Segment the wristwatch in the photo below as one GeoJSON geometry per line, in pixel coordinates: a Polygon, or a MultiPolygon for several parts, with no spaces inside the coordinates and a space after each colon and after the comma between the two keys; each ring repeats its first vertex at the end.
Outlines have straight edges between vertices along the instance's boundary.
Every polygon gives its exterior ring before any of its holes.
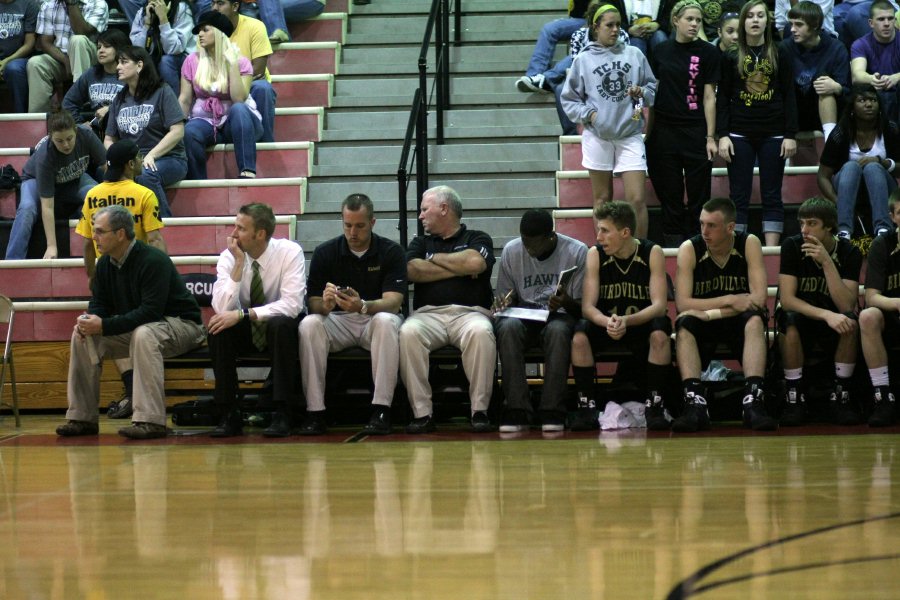
{"type": "Polygon", "coordinates": [[[362,306],[359,312],[364,315],[368,314],[369,306],[367,302],[368,301],[363,300],[362,302],[362,306]]]}

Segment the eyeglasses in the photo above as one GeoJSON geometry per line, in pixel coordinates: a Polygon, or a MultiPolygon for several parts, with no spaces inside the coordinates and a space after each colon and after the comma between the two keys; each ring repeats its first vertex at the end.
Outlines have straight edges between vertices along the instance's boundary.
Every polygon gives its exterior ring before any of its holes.
{"type": "Polygon", "coordinates": [[[107,230],[100,228],[94,228],[94,231],[93,229],[95,235],[100,236],[104,235],[108,233],[113,233],[119,229],[113,229],[107,230]]]}

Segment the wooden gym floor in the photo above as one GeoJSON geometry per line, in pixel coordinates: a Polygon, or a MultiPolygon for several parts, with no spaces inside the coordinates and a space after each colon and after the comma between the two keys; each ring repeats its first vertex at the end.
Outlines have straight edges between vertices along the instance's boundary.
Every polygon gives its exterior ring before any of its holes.
{"type": "Polygon", "coordinates": [[[504,440],[499,434],[472,436],[461,427],[445,426],[436,435],[365,438],[348,430],[309,440],[266,441],[257,434],[219,444],[202,435],[180,435],[145,443],[128,442],[114,434],[121,423],[103,418],[100,437],[64,441],[52,433],[62,416],[26,416],[19,431],[7,416],[0,423],[0,599],[134,598],[221,599],[642,599],[689,598],[886,599],[900,596],[900,427],[876,433],[866,428],[807,428],[755,435],[725,424],[702,436],[617,432],[570,434],[547,440],[538,432],[504,440]]]}

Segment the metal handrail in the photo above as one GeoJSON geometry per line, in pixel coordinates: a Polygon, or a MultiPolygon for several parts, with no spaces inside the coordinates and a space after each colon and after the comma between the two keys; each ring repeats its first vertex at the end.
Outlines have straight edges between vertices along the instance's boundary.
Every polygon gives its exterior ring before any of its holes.
{"type": "MultiPolygon", "coordinates": [[[[435,62],[434,107],[436,117],[436,144],[444,145],[444,113],[450,106],[449,80],[450,72],[450,0],[433,0],[418,59],[419,85],[415,92],[410,109],[410,115],[397,172],[398,184],[398,227],[401,246],[406,247],[408,240],[407,215],[408,208],[406,200],[412,169],[415,168],[416,186],[416,215],[420,207],[422,195],[428,187],[428,114],[430,94],[427,83],[428,55],[434,37],[435,62]]],[[[454,44],[458,45],[461,39],[461,0],[455,0],[454,24],[455,22],[454,44]]],[[[419,235],[423,233],[419,223],[419,235]]]]}

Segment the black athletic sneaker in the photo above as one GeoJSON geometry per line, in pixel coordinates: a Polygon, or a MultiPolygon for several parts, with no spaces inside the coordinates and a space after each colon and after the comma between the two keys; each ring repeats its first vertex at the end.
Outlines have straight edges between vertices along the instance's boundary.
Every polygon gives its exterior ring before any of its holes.
{"type": "Polygon", "coordinates": [[[666,419],[664,406],[660,395],[659,397],[654,391],[646,401],[645,406],[645,416],[648,430],[655,431],[662,431],[669,430],[671,426],[670,422],[666,419]]]}
{"type": "Polygon", "coordinates": [[[776,430],[778,426],[778,422],[767,414],[764,401],[763,391],[754,384],[751,387],[751,392],[745,395],[742,402],[743,406],[743,423],[745,427],[750,428],[756,431],[772,431],[776,430]]]}
{"type": "Polygon", "coordinates": [[[591,431],[599,429],[599,417],[600,411],[597,409],[595,400],[580,395],[578,403],[578,407],[574,415],[570,416],[568,427],[571,431],[591,431]]]}
{"type": "Polygon", "coordinates": [[[123,419],[130,418],[133,413],[133,406],[131,397],[124,393],[119,400],[110,403],[107,413],[108,418],[113,419],[123,419]]]}
{"type": "Polygon", "coordinates": [[[565,430],[565,414],[561,412],[546,410],[542,410],[540,413],[542,433],[550,433],[561,432],[565,430]]]}
{"type": "Polygon", "coordinates": [[[504,412],[499,429],[500,433],[515,433],[528,431],[530,427],[530,419],[527,411],[518,409],[512,409],[504,412]]]}
{"type": "Polygon", "coordinates": [[[789,387],[785,396],[785,403],[783,412],[780,421],[780,425],[790,427],[802,425],[806,420],[806,414],[805,397],[796,387],[789,387]]]}
{"type": "Polygon", "coordinates": [[[894,424],[894,416],[895,398],[888,386],[879,386],[875,388],[873,409],[868,421],[869,427],[886,427],[894,424]]]}
{"type": "Polygon", "coordinates": [[[599,429],[599,418],[600,412],[595,408],[581,407],[569,418],[569,429],[572,431],[591,431],[599,429]]]}
{"type": "Polygon", "coordinates": [[[849,391],[843,389],[840,384],[835,384],[835,388],[830,395],[830,400],[834,409],[836,424],[846,426],[860,425],[862,421],[861,417],[850,396],[849,391]]]}
{"type": "Polygon", "coordinates": [[[710,421],[707,409],[707,403],[705,398],[693,392],[689,392],[685,395],[684,402],[684,408],[681,415],[673,421],[672,427],[673,431],[678,432],[687,433],[710,429],[710,421]]]}

